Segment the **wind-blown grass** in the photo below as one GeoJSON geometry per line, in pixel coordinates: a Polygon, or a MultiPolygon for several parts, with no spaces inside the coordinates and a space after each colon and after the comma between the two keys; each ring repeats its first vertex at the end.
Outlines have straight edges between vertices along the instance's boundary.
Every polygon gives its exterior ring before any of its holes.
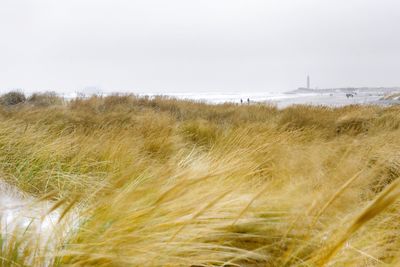
{"type": "Polygon", "coordinates": [[[396,266],[400,261],[399,193],[400,155],[400,107],[354,106],[338,108],[294,106],[281,110],[269,105],[214,105],[157,97],[153,99],[118,95],[102,98],[76,99],[67,103],[53,98],[44,105],[21,104],[16,107],[3,106],[0,111],[0,172],[2,180],[37,198],[53,202],[53,209],[60,213],[58,238],[44,249],[37,244],[26,242],[27,236],[15,235],[20,243],[0,243],[2,264],[17,263],[21,265],[130,266],[396,266]],[[24,249],[13,249],[22,242],[24,249]]]}

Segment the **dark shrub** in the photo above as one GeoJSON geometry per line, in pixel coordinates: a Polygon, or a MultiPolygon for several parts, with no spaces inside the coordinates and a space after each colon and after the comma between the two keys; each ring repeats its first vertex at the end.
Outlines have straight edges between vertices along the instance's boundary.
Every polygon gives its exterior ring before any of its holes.
{"type": "Polygon", "coordinates": [[[4,94],[0,97],[0,103],[1,105],[10,106],[22,103],[26,101],[26,97],[25,97],[24,93],[17,91],[11,91],[11,92],[4,94]]]}
{"type": "Polygon", "coordinates": [[[61,98],[54,92],[46,92],[44,93],[35,93],[31,95],[28,99],[28,103],[32,104],[36,106],[44,106],[42,107],[60,104],[62,103],[62,98],[61,98]]]}

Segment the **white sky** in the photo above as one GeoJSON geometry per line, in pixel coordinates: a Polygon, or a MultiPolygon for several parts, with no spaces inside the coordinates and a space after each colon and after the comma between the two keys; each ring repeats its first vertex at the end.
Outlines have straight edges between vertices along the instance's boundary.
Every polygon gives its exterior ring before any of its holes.
{"type": "Polygon", "coordinates": [[[22,88],[28,91],[37,90],[76,91],[88,86],[97,86],[105,90],[155,92],[265,92],[291,90],[305,85],[306,74],[310,73],[313,87],[374,86],[400,86],[400,0],[184,0],[0,0],[0,90],[22,88]]]}

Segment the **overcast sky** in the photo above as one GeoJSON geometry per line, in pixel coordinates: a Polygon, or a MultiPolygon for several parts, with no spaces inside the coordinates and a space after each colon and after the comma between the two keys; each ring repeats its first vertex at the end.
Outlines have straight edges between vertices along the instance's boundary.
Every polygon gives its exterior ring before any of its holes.
{"type": "Polygon", "coordinates": [[[310,74],[313,87],[374,86],[400,86],[400,0],[184,0],[0,0],[0,89],[22,88],[27,91],[38,90],[74,91],[90,86],[97,86],[105,91],[178,92],[266,92],[291,90],[305,85],[306,75],[310,74]]]}

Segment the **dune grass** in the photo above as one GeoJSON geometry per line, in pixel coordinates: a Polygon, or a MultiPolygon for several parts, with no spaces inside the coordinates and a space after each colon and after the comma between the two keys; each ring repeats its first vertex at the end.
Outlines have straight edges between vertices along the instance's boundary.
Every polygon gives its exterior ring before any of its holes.
{"type": "Polygon", "coordinates": [[[28,102],[14,106],[0,107],[0,176],[3,181],[38,199],[51,200],[54,204],[51,210],[60,210],[58,239],[42,249],[26,235],[0,236],[0,262],[2,266],[28,265],[43,266],[397,266],[400,262],[400,185],[397,179],[400,173],[400,107],[352,106],[340,108],[294,106],[281,110],[269,105],[211,105],[162,97],[150,98],[126,96],[94,97],[67,102],[55,99],[53,95],[39,98],[37,105],[28,102]],[[65,227],[66,222],[73,213],[73,226],[65,227]]]}

